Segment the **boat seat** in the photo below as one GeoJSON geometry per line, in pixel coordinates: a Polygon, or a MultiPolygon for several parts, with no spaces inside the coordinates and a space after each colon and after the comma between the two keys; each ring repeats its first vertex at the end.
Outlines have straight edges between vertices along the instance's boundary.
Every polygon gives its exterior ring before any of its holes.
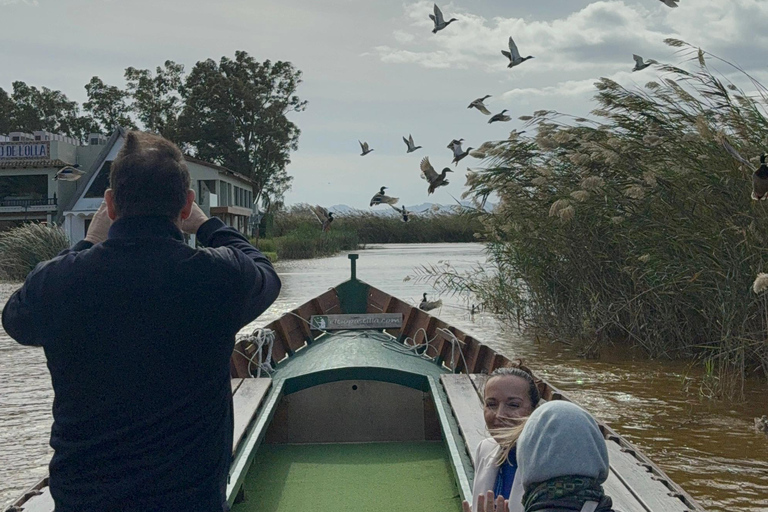
{"type": "Polygon", "coordinates": [[[39,493],[26,501],[20,508],[21,511],[26,512],[54,512],[54,502],[50,493],[49,487],[47,485],[38,491],[31,491],[39,493]]]}
{"type": "Polygon", "coordinates": [[[240,443],[245,436],[249,427],[270,387],[272,382],[270,378],[247,378],[243,379],[233,379],[234,432],[233,441],[233,453],[235,453],[240,443]],[[235,388],[235,380],[243,381],[235,388]]]}
{"type": "Polygon", "coordinates": [[[483,405],[478,395],[475,387],[469,375],[463,374],[446,374],[439,377],[446,392],[447,397],[459,427],[460,432],[464,440],[466,448],[473,465],[477,462],[474,460],[477,448],[481,441],[488,436],[483,415],[483,405]]]}

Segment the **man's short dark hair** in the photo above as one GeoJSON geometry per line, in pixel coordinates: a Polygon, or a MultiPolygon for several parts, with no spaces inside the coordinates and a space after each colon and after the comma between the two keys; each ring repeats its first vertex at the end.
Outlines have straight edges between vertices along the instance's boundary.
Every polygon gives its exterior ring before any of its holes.
{"type": "Polygon", "coordinates": [[[164,216],[174,220],[178,218],[186,203],[190,182],[189,172],[181,152],[175,144],[161,137],[137,131],[129,131],[126,136],[124,143],[111,167],[110,176],[110,186],[112,190],[117,217],[154,216],[164,216]]]}

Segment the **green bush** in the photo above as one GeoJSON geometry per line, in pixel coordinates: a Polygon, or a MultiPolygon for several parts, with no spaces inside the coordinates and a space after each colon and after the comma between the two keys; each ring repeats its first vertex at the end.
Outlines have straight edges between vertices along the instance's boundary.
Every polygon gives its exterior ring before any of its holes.
{"type": "Polygon", "coordinates": [[[37,223],[27,223],[7,231],[0,234],[0,279],[8,281],[23,281],[27,275],[38,263],[51,259],[63,250],[69,248],[70,244],[63,230],[57,227],[51,227],[37,223]]]}
{"type": "Polygon", "coordinates": [[[344,250],[353,250],[358,248],[358,236],[353,232],[334,229],[328,232],[323,232],[313,224],[304,224],[299,226],[288,234],[274,239],[277,250],[277,254],[280,259],[301,259],[328,256],[344,250]]]}
{"type": "Polygon", "coordinates": [[[594,353],[602,343],[623,342],[644,348],[651,357],[700,357],[715,370],[720,393],[739,394],[745,376],[759,368],[768,376],[768,296],[752,293],[751,286],[757,272],[765,272],[768,253],[768,203],[750,200],[751,173],[724,149],[725,138],[747,158],[758,157],[768,144],[768,120],[764,115],[767,101],[762,93],[747,93],[712,73],[706,64],[709,54],[680,41],[668,40],[668,44],[688,52],[696,68],[690,71],[667,65],[658,65],[663,77],[639,90],[629,90],[604,77],[596,85],[598,107],[589,120],[544,110],[525,117],[530,135],[482,144],[475,154],[486,158],[484,168],[468,175],[468,196],[481,203],[494,193],[501,201],[493,213],[479,214],[494,266],[459,279],[435,268],[422,271],[449,287],[469,289],[495,310],[526,319],[527,326],[546,331],[550,338],[579,343],[585,353],[594,353]]]}

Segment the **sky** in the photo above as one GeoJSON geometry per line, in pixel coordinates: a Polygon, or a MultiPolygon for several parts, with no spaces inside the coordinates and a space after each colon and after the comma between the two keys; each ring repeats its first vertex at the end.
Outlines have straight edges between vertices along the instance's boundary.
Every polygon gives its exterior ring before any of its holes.
{"type": "MultiPolygon", "coordinates": [[[[290,60],[304,75],[297,94],[309,102],[306,111],[291,116],[302,132],[288,171],[295,178],[286,203],[341,204],[368,210],[370,197],[383,185],[406,206],[430,201],[448,205],[464,191],[466,169],[482,163],[468,156],[454,168],[447,145],[453,138],[465,138],[465,147],[506,138],[511,130],[523,127],[518,117],[544,108],[581,116],[593,109],[594,81],[606,76],[627,87],[639,87],[659,76],[652,67],[632,74],[632,54],[680,65],[684,59],[662,41],[675,37],[736,63],[763,83],[768,83],[768,29],[768,0],[680,0],[680,7],[671,10],[658,0],[462,0],[439,4],[446,18],[459,19],[444,30],[432,35],[431,1],[348,0],[0,0],[0,43],[3,49],[0,86],[8,91],[15,80],[59,90],[80,103],[86,100],[84,85],[95,75],[109,84],[124,86],[123,70],[129,66],[152,69],[170,59],[191,69],[198,60],[234,56],[235,50],[244,50],[259,60],[290,60]],[[426,155],[437,170],[451,165],[450,184],[428,197],[426,182],[420,179],[419,162],[426,155]],[[485,105],[494,113],[507,109],[511,122],[488,124],[488,117],[467,106],[473,99],[491,94],[485,105]],[[501,52],[512,35],[522,55],[535,57],[510,70],[501,52]],[[411,135],[424,148],[408,155],[401,137],[411,135]],[[361,158],[358,140],[367,141],[375,151],[361,158]]],[[[732,71],[713,62],[713,67],[727,74],[732,71]]]]}

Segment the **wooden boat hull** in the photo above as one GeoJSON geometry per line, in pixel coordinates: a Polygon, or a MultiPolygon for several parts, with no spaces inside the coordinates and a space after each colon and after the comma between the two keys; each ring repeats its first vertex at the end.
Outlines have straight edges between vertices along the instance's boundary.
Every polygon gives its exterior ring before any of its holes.
{"type": "MultiPolygon", "coordinates": [[[[280,317],[265,327],[274,333],[269,361],[263,361],[267,352],[258,350],[252,341],[238,340],[230,363],[235,413],[235,440],[227,494],[230,505],[241,499],[243,483],[261,443],[401,442],[408,440],[442,440],[448,452],[457,488],[462,499],[471,499],[474,447],[487,435],[482,417],[481,389],[488,373],[514,362],[464,332],[427,313],[356,278],[355,255],[351,255],[352,278],[280,317]],[[400,328],[336,332],[321,331],[311,324],[312,315],[358,315],[391,313],[403,315],[400,328]],[[383,411],[369,410],[354,401],[363,394],[381,401],[383,411]],[[257,377],[259,362],[269,363],[275,370],[269,377],[257,377]],[[397,346],[410,352],[397,351],[397,346]]],[[[611,469],[605,488],[616,509],[625,512],[665,512],[704,511],[695,501],[648,458],[607,425],[599,421],[609,449],[611,469]]],[[[12,505],[11,511],[52,511],[54,507],[44,479],[12,505]]],[[[568,400],[567,396],[544,380],[536,378],[540,393],[545,400],[568,400]]]]}

